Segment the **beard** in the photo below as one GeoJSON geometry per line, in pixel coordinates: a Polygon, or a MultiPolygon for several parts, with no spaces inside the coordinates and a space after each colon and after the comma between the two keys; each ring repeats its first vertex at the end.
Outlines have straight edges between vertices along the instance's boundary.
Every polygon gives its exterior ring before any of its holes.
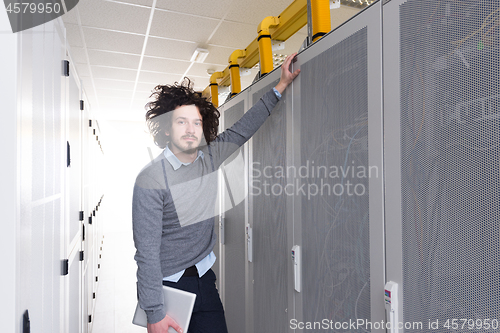
{"type": "Polygon", "coordinates": [[[187,154],[193,154],[197,152],[198,148],[199,147],[193,147],[195,148],[190,148],[184,149],[184,152],[187,154]]]}
{"type": "MultiPolygon", "coordinates": [[[[199,142],[198,141],[194,141],[180,142],[172,141],[169,143],[177,148],[177,150],[178,150],[183,152],[187,154],[192,154],[197,152],[199,146],[199,142]]],[[[190,136],[196,140],[197,140],[197,138],[193,136],[190,136]]],[[[182,137],[181,140],[183,139],[182,137]]]]}

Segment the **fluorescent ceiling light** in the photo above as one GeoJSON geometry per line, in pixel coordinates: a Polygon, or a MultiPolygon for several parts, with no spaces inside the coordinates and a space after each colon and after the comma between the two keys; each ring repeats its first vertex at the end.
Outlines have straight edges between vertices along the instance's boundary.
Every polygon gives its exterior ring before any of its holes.
{"type": "Polygon", "coordinates": [[[192,62],[203,63],[207,56],[208,56],[209,52],[208,50],[200,48],[197,48],[193,54],[190,60],[192,62]]]}

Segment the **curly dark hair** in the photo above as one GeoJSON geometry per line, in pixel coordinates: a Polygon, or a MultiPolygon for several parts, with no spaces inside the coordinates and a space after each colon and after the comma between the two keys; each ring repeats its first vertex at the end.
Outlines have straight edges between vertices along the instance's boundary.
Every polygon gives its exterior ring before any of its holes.
{"type": "Polygon", "coordinates": [[[155,144],[161,148],[165,148],[169,141],[168,137],[164,132],[171,127],[172,111],[180,106],[187,105],[193,105],[197,106],[202,117],[202,122],[204,137],[207,144],[211,142],[217,137],[220,113],[214,105],[199,93],[193,90],[193,82],[189,78],[185,77],[181,83],[176,82],[172,85],[159,85],[155,87],[151,96],[154,100],[146,104],[146,123],[150,132],[153,136],[155,144]]]}

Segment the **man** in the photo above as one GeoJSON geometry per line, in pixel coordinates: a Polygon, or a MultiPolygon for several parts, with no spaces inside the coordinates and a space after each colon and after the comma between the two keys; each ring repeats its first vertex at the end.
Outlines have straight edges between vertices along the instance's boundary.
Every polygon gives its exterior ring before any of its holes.
{"type": "Polygon", "coordinates": [[[148,320],[148,333],[166,333],[170,326],[178,332],[183,332],[178,324],[163,312],[162,284],[194,293],[197,297],[188,332],[227,332],[223,308],[215,283],[216,277],[211,268],[216,259],[212,250],[216,240],[214,229],[214,213],[217,190],[217,168],[259,129],[281,97],[282,93],[298,74],[300,69],[292,73],[288,70],[295,53],[286,58],[282,66],[281,78],[277,86],[268,92],[233,126],[217,136],[219,114],[216,108],[198,93],[193,91],[189,79],[186,84],[157,86],[153,94],[155,100],[147,105],[150,110],[146,114],[147,123],[156,144],[166,150],[141,171],[136,180],[133,197],[133,227],[137,266],[137,288],[139,303],[146,313],[148,320]]]}

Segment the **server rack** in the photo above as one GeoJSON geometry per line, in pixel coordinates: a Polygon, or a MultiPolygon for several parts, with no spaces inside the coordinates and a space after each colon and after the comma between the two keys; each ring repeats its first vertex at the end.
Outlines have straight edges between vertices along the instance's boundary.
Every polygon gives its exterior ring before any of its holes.
{"type": "MultiPolygon", "coordinates": [[[[294,323],[323,323],[325,318],[332,327],[330,331],[337,331],[333,325],[361,318],[368,322],[385,322],[383,302],[385,275],[384,269],[383,180],[382,66],[382,3],[376,3],[301,53],[293,68],[301,68],[301,74],[287,90],[269,118],[247,145],[248,157],[245,161],[247,205],[245,216],[239,215],[237,219],[247,221],[252,230],[251,241],[245,243],[246,260],[245,299],[235,299],[227,291],[227,284],[237,283],[240,288],[243,281],[228,277],[227,245],[235,236],[227,232],[229,220],[224,223],[226,231],[224,239],[226,249],[223,297],[226,310],[237,301],[246,304],[244,320],[233,321],[228,314],[228,326],[240,332],[257,332],[266,331],[285,332],[294,331],[294,323]],[[294,245],[301,246],[302,258],[300,292],[295,290],[294,267],[291,258],[291,250],[294,245]],[[350,170],[345,177],[333,174],[335,169],[340,172],[341,167],[347,170],[357,169],[354,175],[350,170]],[[351,192],[356,184],[357,194],[347,195],[347,181],[351,192]],[[318,177],[317,171],[323,172],[326,167],[328,174],[318,177]],[[338,192],[339,186],[345,188],[345,193],[338,192]],[[309,174],[300,174],[301,170],[309,174]]],[[[280,71],[279,67],[218,108],[223,115],[242,106],[247,110],[279,81],[280,71]]],[[[322,326],[312,331],[324,331],[326,327],[322,326]]],[[[223,194],[221,199],[223,203],[229,198],[223,194]]],[[[373,333],[383,329],[372,328],[373,333]]]]}
{"type": "Polygon", "coordinates": [[[384,110],[386,175],[393,175],[392,181],[386,183],[386,215],[387,279],[397,281],[401,286],[399,311],[407,332],[443,332],[451,329],[483,331],[489,323],[490,330],[497,331],[490,323],[499,316],[499,260],[498,251],[499,239],[498,206],[499,164],[498,136],[499,52],[498,1],[399,1],[393,0],[384,4],[384,110]]]}

